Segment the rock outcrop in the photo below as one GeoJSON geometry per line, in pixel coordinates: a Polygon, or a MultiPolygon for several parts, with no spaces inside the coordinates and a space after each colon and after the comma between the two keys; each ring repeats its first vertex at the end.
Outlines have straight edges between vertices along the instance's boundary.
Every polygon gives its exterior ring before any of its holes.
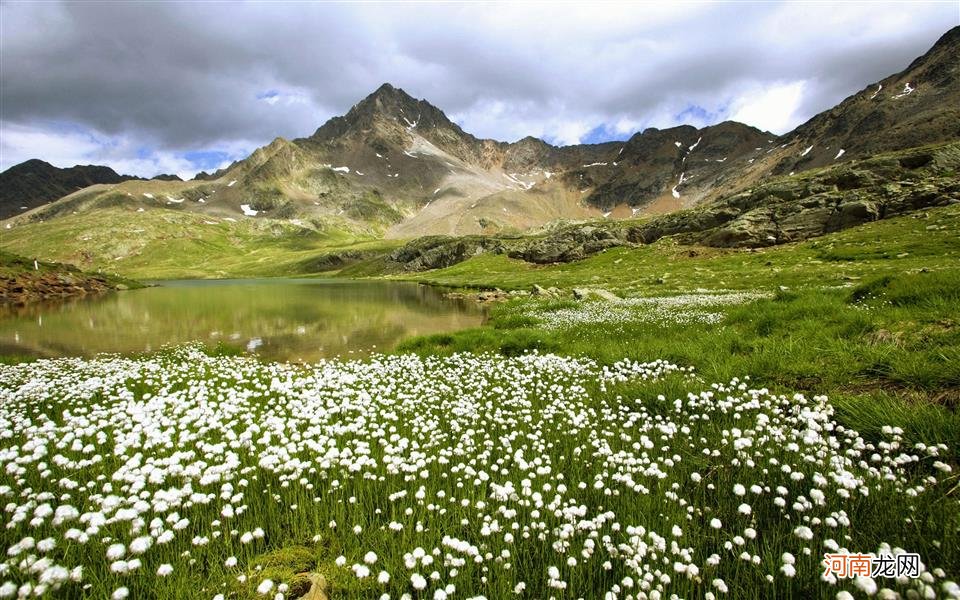
{"type": "Polygon", "coordinates": [[[486,253],[502,254],[507,246],[505,241],[497,238],[478,236],[457,237],[441,236],[429,236],[412,241],[389,255],[390,260],[401,264],[406,271],[421,271],[447,267],[463,261],[471,257],[486,253]]]}
{"type": "Polygon", "coordinates": [[[50,274],[42,273],[36,275],[25,273],[17,276],[0,276],[0,305],[8,305],[21,306],[42,301],[98,295],[117,289],[116,285],[110,283],[107,279],[95,276],[80,276],[65,274],[50,274]]]}
{"type": "Polygon", "coordinates": [[[70,266],[52,263],[41,263],[0,251],[0,307],[17,307],[45,301],[57,301],[71,298],[93,296],[116,290],[128,289],[142,286],[136,282],[120,280],[116,278],[83,272],[70,266]]]}
{"type": "Polygon", "coordinates": [[[527,243],[516,249],[509,251],[508,255],[513,258],[519,258],[532,263],[543,264],[574,261],[615,246],[623,245],[624,239],[614,229],[587,225],[579,227],[566,228],[562,232],[527,243]]]}

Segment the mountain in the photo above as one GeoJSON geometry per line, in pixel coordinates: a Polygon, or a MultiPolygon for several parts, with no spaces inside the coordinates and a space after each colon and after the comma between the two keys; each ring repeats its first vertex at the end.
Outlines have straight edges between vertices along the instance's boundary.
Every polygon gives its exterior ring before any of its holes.
{"type": "MultiPolygon", "coordinates": [[[[163,210],[195,213],[214,223],[231,223],[244,218],[317,232],[409,239],[429,234],[482,234],[518,232],[562,221],[658,214],[715,202],[778,176],[858,160],[875,154],[960,138],[960,60],[960,27],[951,29],[926,53],[903,71],[868,86],[783,137],[732,121],[701,128],[682,126],[638,132],[627,141],[557,147],[531,136],[511,143],[474,137],[448,118],[440,108],[385,83],[342,116],[331,118],[308,137],[291,140],[279,138],[226,168],[188,181],[103,181],[7,222],[6,227],[109,207],[129,211],[133,230],[137,212],[163,210]]],[[[57,191],[38,193],[29,207],[37,207],[57,191]]],[[[36,187],[21,177],[15,187],[23,193],[36,187]]]]}
{"type": "Polygon", "coordinates": [[[0,221],[37,207],[94,184],[106,183],[115,184],[135,177],[118,174],[110,167],[93,165],[80,165],[68,168],[59,168],[38,159],[31,159],[0,172],[0,221]]]}
{"type": "Polygon", "coordinates": [[[880,153],[960,138],[960,27],[954,27],[939,39],[927,53],[915,60],[904,70],[872,84],[847,98],[833,108],[815,116],[785,137],[804,150],[779,162],[774,170],[777,175],[831,164],[839,155],[848,160],[867,157],[880,153]]]}

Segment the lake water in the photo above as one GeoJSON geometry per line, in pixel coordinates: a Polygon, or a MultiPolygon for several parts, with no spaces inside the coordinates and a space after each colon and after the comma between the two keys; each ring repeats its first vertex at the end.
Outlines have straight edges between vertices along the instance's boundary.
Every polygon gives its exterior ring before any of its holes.
{"type": "Polygon", "coordinates": [[[33,306],[0,316],[0,354],[43,356],[89,356],[104,352],[135,353],[160,349],[164,345],[198,341],[213,346],[223,343],[271,360],[309,361],[332,356],[353,357],[392,349],[400,340],[411,336],[459,330],[480,325],[485,317],[480,307],[472,303],[445,298],[439,290],[417,284],[303,279],[265,279],[261,280],[165,281],[158,287],[114,293],[101,297],[54,305],[33,306]]]}

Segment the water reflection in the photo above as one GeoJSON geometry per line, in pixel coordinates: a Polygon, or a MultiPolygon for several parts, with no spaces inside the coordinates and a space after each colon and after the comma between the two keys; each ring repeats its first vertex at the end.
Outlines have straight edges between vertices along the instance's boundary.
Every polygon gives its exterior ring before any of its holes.
{"type": "Polygon", "coordinates": [[[275,360],[311,360],[333,356],[354,356],[392,348],[401,338],[478,326],[484,318],[480,308],[467,302],[445,298],[438,290],[414,284],[400,283],[273,279],[267,280],[173,281],[154,288],[116,293],[99,298],[58,304],[22,307],[0,317],[0,354],[49,356],[78,355],[87,356],[102,352],[131,353],[156,350],[164,345],[200,341],[210,345],[225,344],[275,360]]]}

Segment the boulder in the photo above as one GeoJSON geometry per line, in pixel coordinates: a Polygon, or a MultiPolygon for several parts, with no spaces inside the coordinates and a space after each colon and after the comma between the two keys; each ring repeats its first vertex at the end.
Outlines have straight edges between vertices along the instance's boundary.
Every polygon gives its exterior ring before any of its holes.
{"type": "Polygon", "coordinates": [[[880,209],[876,202],[865,200],[856,200],[841,204],[838,208],[837,215],[832,221],[828,230],[838,230],[877,220],[880,218],[880,209]]]}
{"type": "Polygon", "coordinates": [[[771,246],[778,242],[779,230],[771,212],[766,209],[757,209],[746,213],[736,219],[715,229],[709,231],[699,240],[706,245],[720,247],[754,247],[771,246]]]}

